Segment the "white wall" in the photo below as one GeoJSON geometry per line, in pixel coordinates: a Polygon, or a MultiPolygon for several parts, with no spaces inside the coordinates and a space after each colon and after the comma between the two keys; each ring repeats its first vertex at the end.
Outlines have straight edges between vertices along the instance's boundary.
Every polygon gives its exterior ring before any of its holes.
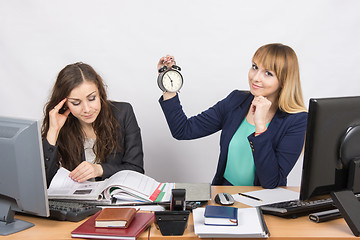
{"type": "MultiPolygon", "coordinates": [[[[107,84],[110,99],[129,102],[133,105],[142,132],[144,147],[146,173],[160,181],[211,182],[216,168],[219,149],[219,134],[192,141],[177,141],[172,138],[157,100],[162,95],[156,84],[156,66],[158,59],[166,54],[174,54],[186,81],[180,95],[185,112],[190,116],[208,108],[224,97],[234,89],[248,89],[247,76],[253,54],[258,47],[266,43],[279,42],[289,45],[297,52],[300,64],[303,90],[305,101],[312,97],[360,95],[358,63],[360,56],[360,1],[332,1],[328,0],[306,1],[302,0],[288,1],[190,0],[175,1],[167,0],[108,0],[104,1],[88,0],[1,0],[0,8],[0,115],[42,119],[42,111],[58,72],[67,64],[82,61],[91,65],[101,74],[107,84]]],[[[289,178],[289,185],[300,185],[301,159],[289,178]]]]}

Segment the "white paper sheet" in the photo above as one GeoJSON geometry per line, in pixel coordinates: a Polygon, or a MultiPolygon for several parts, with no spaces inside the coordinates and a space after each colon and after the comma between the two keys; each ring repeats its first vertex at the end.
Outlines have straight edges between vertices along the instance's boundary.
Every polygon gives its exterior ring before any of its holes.
{"type": "Polygon", "coordinates": [[[293,200],[298,200],[299,198],[299,193],[297,192],[282,188],[278,187],[280,188],[270,189],[265,189],[256,191],[244,192],[243,193],[247,195],[255,197],[261,200],[261,201],[256,200],[236,194],[232,195],[236,201],[240,202],[247,205],[255,207],[255,206],[259,206],[278,202],[293,200]]]}

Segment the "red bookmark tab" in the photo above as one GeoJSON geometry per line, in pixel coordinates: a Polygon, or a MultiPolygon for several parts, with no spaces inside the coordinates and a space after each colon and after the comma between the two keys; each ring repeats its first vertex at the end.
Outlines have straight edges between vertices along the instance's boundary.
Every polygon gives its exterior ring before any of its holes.
{"type": "Polygon", "coordinates": [[[162,184],[163,183],[160,183],[157,188],[150,197],[149,199],[152,201],[155,201],[157,197],[160,193],[161,192],[161,188],[160,188],[162,184]]]}

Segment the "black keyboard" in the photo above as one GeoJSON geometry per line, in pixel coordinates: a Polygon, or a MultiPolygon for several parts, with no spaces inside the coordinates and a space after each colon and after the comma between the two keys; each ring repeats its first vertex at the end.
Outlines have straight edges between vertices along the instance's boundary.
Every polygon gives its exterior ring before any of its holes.
{"type": "Polygon", "coordinates": [[[69,202],[57,200],[49,200],[50,219],[52,219],[64,221],[68,221],[77,222],[82,220],[89,216],[94,214],[100,210],[102,209],[100,208],[99,208],[95,205],[85,203],[73,202],[69,202]]]}
{"type": "MultiPolygon", "coordinates": [[[[268,214],[282,217],[291,218],[295,218],[301,216],[307,215],[311,213],[329,210],[336,208],[331,198],[326,198],[318,200],[310,201],[305,201],[297,200],[287,201],[260,206],[260,208],[264,214],[268,214]]],[[[355,195],[360,201],[360,194],[355,195]]]]}

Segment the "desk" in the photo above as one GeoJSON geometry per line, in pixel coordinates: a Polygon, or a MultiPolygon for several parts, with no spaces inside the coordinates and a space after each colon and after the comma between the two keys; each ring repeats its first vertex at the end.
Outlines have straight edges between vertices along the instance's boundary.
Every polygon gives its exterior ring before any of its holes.
{"type": "MultiPolygon", "coordinates": [[[[307,216],[302,217],[295,219],[286,219],[269,215],[264,215],[268,227],[271,235],[269,239],[279,239],[283,240],[288,239],[293,239],[297,240],[304,239],[314,239],[318,240],[333,239],[356,239],[347,225],[343,219],[338,219],[323,223],[316,223],[309,221],[307,216]]],[[[42,218],[20,215],[16,215],[17,218],[35,223],[35,226],[27,230],[5,237],[1,237],[1,239],[48,239],[72,239],[70,232],[82,223],[65,222],[49,220],[42,218]]],[[[177,239],[181,240],[198,239],[194,233],[193,220],[191,215],[189,218],[187,229],[185,231],[183,236],[162,236],[160,232],[153,223],[150,229],[141,234],[141,236],[137,239],[141,240],[148,239],[149,235],[151,240],[177,239]]],[[[227,192],[233,194],[240,192],[252,191],[262,189],[259,187],[244,187],[212,186],[212,199],[218,192],[227,192]]],[[[236,202],[235,207],[247,207],[246,205],[236,202]]],[[[291,190],[299,190],[295,187],[287,187],[291,190]]],[[[216,205],[213,200],[208,203],[216,205]]]]}

